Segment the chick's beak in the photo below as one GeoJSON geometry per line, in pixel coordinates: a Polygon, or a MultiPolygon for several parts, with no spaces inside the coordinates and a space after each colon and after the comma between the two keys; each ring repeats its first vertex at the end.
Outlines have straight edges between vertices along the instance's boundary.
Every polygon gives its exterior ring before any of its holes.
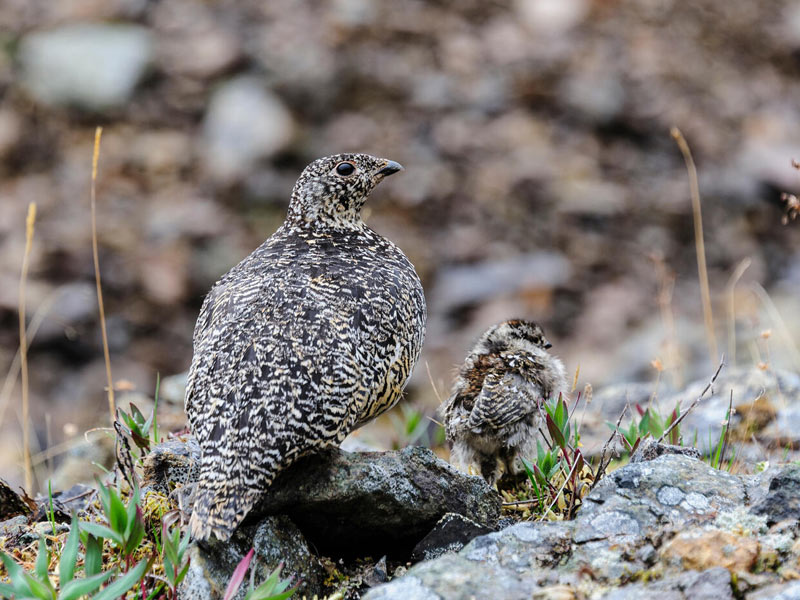
{"type": "Polygon", "coordinates": [[[380,168],[375,174],[376,176],[380,176],[384,177],[398,172],[404,170],[402,165],[394,161],[390,160],[386,160],[385,165],[380,168]]]}
{"type": "Polygon", "coordinates": [[[549,349],[553,346],[552,345],[549,341],[545,341],[544,345],[544,349],[549,349]]]}

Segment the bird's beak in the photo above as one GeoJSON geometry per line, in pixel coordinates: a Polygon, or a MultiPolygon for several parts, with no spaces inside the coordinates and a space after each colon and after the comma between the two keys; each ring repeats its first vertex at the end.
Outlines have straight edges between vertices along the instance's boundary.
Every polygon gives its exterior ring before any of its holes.
{"type": "Polygon", "coordinates": [[[376,176],[380,176],[384,177],[398,172],[404,170],[402,165],[394,161],[390,160],[386,160],[385,165],[380,168],[375,174],[376,176]]]}
{"type": "Polygon", "coordinates": [[[552,345],[549,341],[545,341],[544,345],[544,349],[549,349],[553,346],[552,345]]]}

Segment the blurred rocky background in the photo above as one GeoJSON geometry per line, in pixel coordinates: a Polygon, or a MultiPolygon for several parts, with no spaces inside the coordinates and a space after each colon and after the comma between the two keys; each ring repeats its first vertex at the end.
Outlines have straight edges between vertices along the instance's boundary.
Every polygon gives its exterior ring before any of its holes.
{"type": "MultiPolygon", "coordinates": [[[[668,130],[680,127],[697,160],[718,349],[734,364],[769,369],[800,369],[800,223],[782,224],[781,192],[799,192],[800,176],[789,164],[800,152],[800,5],[789,0],[751,2],[652,0],[383,1],[139,0],[5,0],[0,3],[0,375],[11,373],[0,393],[0,472],[15,483],[21,481],[20,462],[17,298],[28,202],[39,204],[28,289],[31,401],[40,483],[81,440],[86,429],[109,424],[104,395],[105,377],[92,263],[89,194],[94,127],[104,126],[98,183],[98,235],[112,367],[120,392],[153,396],[156,378],[182,373],[190,364],[192,327],[204,295],[216,279],[273,232],[283,218],[292,185],[302,168],[315,157],[342,151],[363,151],[398,160],[407,170],[379,187],[365,211],[369,225],[396,242],[411,258],[423,279],[429,303],[429,333],[404,406],[359,434],[359,439],[382,448],[436,436],[423,415],[432,415],[472,340],[488,325],[514,315],[539,320],[571,372],[580,367],[579,388],[640,381],[672,390],[715,370],[703,326],[688,181],[684,161],[668,130]]],[[[161,389],[171,428],[182,427],[179,377],[161,389]]]]}

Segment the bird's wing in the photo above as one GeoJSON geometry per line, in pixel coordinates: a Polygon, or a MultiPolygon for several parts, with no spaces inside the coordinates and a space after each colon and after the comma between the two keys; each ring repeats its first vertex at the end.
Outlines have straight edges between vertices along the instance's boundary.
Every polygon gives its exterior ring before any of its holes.
{"type": "Polygon", "coordinates": [[[489,430],[500,430],[523,419],[530,414],[538,410],[538,397],[539,387],[519,374],[514,372],[491,373],[486,376],[481,390],[476,399],[467,423],[467,427],[474,432],[479,433],[489,430]]]}
{"type": "Polygon", "coordinates": [[[193,533],[202,540],[212,532],[226,540],[278,473],[308,451],[342,440],[355,418],[353,412],[361,380],[352,336],[342,335],[352,319],[347,304],[325,304],[312,292],[294,293],[289,283],[272,280],[259,282],[237,281],[235,287],[216,289],[203,308],[195,338],[195,351],[186,398],[187,415],[202,449],[200,481],[192,524],[193,533]]]}

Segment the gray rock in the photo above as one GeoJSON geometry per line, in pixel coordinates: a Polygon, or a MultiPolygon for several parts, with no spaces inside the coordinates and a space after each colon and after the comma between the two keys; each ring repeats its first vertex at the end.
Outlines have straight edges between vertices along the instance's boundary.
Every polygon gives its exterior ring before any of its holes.
{"type": "Polygon", "coordinates": [[[746,497],[744,485],[739,477],[712,468],[699,460],[679,455],[665,455],[648,462],[630,464],[607,475],[586,498],[576,521],[576,543],[614,538],[618,541],[633,541],[647,535],[655,534],[666,525],[679,528],[713,519],[718,511],[732,508],[745,502],[746,497]]]}
{"type": "Polygon", "coordinates": [[[421,563],[411,568],[406,575],[367,593],[363,598],[367,600],[400,600],[405,598],[463,600],[477,598],[530,599],[543,584],[552,582],[551,568],[561,563],[570,550],[574,522],[527,522],[515,525],[504,530],[476,538],[457,554],[447,554],[434,560],[421,563]]]}
{"type": "Polygon", "coordinates": [[[259,160],[269,158],[287,147],[293,138],[294,126],[291,115],[280,99],[266,89],[260,80],[250,77],[240,77],[223,84],[212,96],[203,126],[204,143],[203,156],[205,167],[216,181],[225,184],[234,182],[250,171],[259,160]]]}
{"type": "Polygon", "coordinates": [[[771,526],[781,521],[790,519],[796,521],[800,519],[800,464],[791,464],[784,467],[771,479],[766,497],[752,507],[750,512],[767,517],[767,524],[771,526]]]}
{"type": "Polygon", "coordinates": [[[22,79],[26,87],[36,100],[47,105],[72,106],[97,111],[125,104],[131,97],[137,84],[145,73],[153,55],[152,38],[145,28],[131,25],[73,24],[52,30],[32,33],[24,37],[21,43],[19,56],[22,69],[22,79]]]}
{"type": "MultiPolygon", "coordinates": [[[[362,453],[346,453],[339,449],[302,458],[274,482],[249,518],[252,522],[260,515],[287,514],[320,550],[336,556],[407,555],[418,541],[427,534],[445,513],[458,513],[482,526],[493,528],[499,519],[501,499],[481,478],[464,475],[424,448],[410,447],[399,451],[362,453]]],[[[188,435],[186,442],[175,440],[157,446],[144,460],[144,484],[168,494],[176,485],[189,487],[197,479],[200,451],[195,439],[188,435]]]]}
{"type": "Polygon", "coordinates": [[[652,438],[647,438],[641,442],[636,450],[630,459],[630,463],[647,462],[666,454],[681,455],[697,459],[701,459],[701,454],[696,448],[673,445],[658,442],[652,438]]]}
{"type": "Polygon", "coordinates": [[[491,533],[492,529],[480,525],[457,513],[447,513],[436,525],[415,547],[411,555],[412,561],[429,560],[448,552],[456,552],[460,550],[470,541],[480,535],[491,533]]]}
{"type": "Polygon", "coordinates": [[[702,572],[690,571],[647,584],[638,584],[628,585],[614,590],[601,597],[604,600],[638,600],[649,595],[657,595],[660,600],[734,600],[730,571],[722,567],[716,567],[702,572]]]}
{"type": "Polygon", "coordinates": [[[9,537],[19,535],[26,531],[28,528],[28,518],[23,515],[19,515],[8,519],[0,521],[0,537],[9,537]]]}
{"type": "MultiPolygon", "coordinates": [[[[280,577],[302,580],[298,594],[307,596],[322,595],[325,571],[296,526],[285,516],[265,518],[256,526],[240,528],[229,542],[214,541],[208,544],[194,545],[189,550],[190,566],[185,579],[180,588],[180,597],[184,600],[216,600],[222,597],[235,568],[251,547],[256,548],[251,568],[256,568],[255,579],[256,586],[268,576],[280,563],[284,564],[280,577]]],[[[248,576],[234,598],[241,600],[245,596],[249,580],[248,576]]]]}
{"type": "Polygon", "coordinates": [[[464,475],[434,455],[428,448],[409,447],[399,451],[349,454],[338,450],[304,458],[282,474],[274,483],[253,514],[288,514],[320,551],[340,555],[405,555],[447,513],[457,513],[485,526],[494,527],[499,517],[501,500],[498,494],[488,486],[482,478],[464,475]]]}
{"type": "Polygon", "coordinates": [[[748,600],[800,600],[800,581],[795,580],[783,583],[776,584],[765,587],[748,594],[744,597],[748,600]]]}
{"type": "MultiPolygon", "coordinates": [[[[734,407],[741,407],[732,421],[734,428],[744,417],[747,411],[742,408],[761,396],[776,410],[775,418],[766,431],[769,438],[799,441],[797,425],[800,421],[796,407],[800,401],[800,375],[778,369],[764,370],[749,368],[723,370],[713,387],[713,391],[688,414],[681,424],[682,430],[692,435],[683,434],[685,439],[692,439],[696,430],[699,449],[706,452],[710,443],[716,443],[719,437],[732,392],[734,407]]],[[[680,393],[661,400],[662,406],[671,407],[680,402],[684,411],[708,383],[707,379],[699,379],[680,393]]]]}
{"type": "Polygon", "coordinates": [[[185,392],[188,376],[188,371],[162,378],[159,388],[159,399],[176,405],[182,405],[184,401],[185,392]]]}
{"type": "MultiPolygon", "coordinates": [[[[742,505],[746,499],[744,484],[738,477],[711,468],[701,461],[682,455],[665,454],[650,461],[630,464],[611,473],[586,497],[577,518],[570,522],[530,522],[517,524],[501,531],[475,538],[459,552],[414,565],[406,575],[367,593],[365,599],[438,598],[449,600],[480,598],[528,599],[540,591],[540,586],[561,584],[560,588],[583,584],[582,574],[592,573],[593,586],[620,585],[641,570],[650,568],[658,558],[654,544],[666,530],[683,528],[690,524],[712,522],[718,513],[742,505]]],[[[711,569],[702,573],[692,572],[659,582],[658,592],[668,598],[711,598],[708,590],[717,591],[723,599],[730,586],[730,575],[726,569],[711,569]]],[[[644,589],[639,585],[615,591],[619,598],[633,598],[644,589]]]]}
{"type": "Polygon", "coordinates": [[[538,252],[500,260],[488,260],[475,265],[457,266],[442,269],[438,277],[436,286],[431,295],[438,311],[449,312],[460,307],[478,303],[490,298],[532,289],[551,289],[567,281],[570,275],[570,263],[562,254],[550,252],[538,252]]]}

